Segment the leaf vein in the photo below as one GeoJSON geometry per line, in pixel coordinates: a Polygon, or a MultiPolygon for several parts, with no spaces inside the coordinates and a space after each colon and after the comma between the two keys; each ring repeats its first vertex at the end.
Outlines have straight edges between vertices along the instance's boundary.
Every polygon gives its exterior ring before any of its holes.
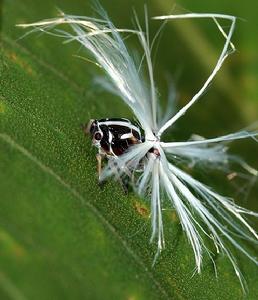
{"type": "Polygon", "coordinates": [[[87,206],[99,219],[103,224],[107,226],[111,233],[117,237],[117,238],[122,244],[127,251],[134,259],[144,270],[149,277],[154,283],[160,291],[165,297],[167,299],[171,299],[167,292],[155,278],[153,275],[141,260],[139,256],[129,247],[127,243],[123,238],[100,212],[98,209],[91,204],[75,189],[71,185],[65,181],[49,167],[47,166],[25,148],[19,144],[13,139],[8,135],[4,133],[0,133],[0,138],[5,142],[21,153],[30,160],[34,162],[41,170],[50,175],[64,187],[83,204],[87,205],[87,206]]]}

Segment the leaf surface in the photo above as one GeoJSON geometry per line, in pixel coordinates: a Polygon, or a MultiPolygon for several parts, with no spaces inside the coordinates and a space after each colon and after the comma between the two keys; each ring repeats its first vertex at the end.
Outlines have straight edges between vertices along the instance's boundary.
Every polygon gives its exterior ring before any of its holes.
{"type": "MultiPolygon", "coordinates": [[[[202,274],[192,277],[194,265],[193,255],[181,229],[178,219],[173,211],[165,211],[165,221],[167,246],[153,269],[151,265],[157,248],[149,243],[150,231],[148,203],[138,198],[132,193],[125,195],[117,183],[110,181],[101,189],[97,183],[95,152],[88,138],[84,136],[79,126],[91,118],[112,117],[132,117],[131,112],[115,97],[99,90],[93,83],[92,78],[102,72],[94,66],[71,56],[78,53],[78,46],[74,44],[63,45],[59,39],[47,36],[29,36],[21,40],[16,40],[24,33],[13,26],[18,23],[35,21],[57,15],[52,1],[8,1],[3,3],[2,46],[0,60],[0,194],[0,299],[7,299],[242,299],[242,291],[231,265],[223,256],[217,256],[218,277],[216,279],[212,263],[206,257],[202,274]]],[[[198,105],[187,118],[181,121],[178,126],[183,128],[180,134],[185,135],[192,130],[194,124],[197,133],[212,134],[220,130],[236,128],[247,120],[251,122],[253,117],[239,109],[239,103],[223,88],[223,78],[215,82],[215,90],[203,100],[205,105],[198,105]],[[223,99],[225,108],[231,109],[232,117],[218,109],[218,101],[213,100],[219,95],[223,99]],[[221,115],[220,123],[210,118],[221,115]],[[230,127],[233,119],[239,122],[230,127]]],[[[128,13],[133,5],[130,1],[125,3],[123,10],[118,1],[102,1],[104,6],[121,27],[131,26],[128,13]]],[[[238,256],[241,268],[248,282],[250,292],[247,299],[258,299],[257,270],[254,265],[243,257],[238,256]]],[[[91,10],[85,1],[56,1],[55,5],[70,14],[92,15],[91,10]]],[[[170,70],[165,63],[179,59],[170,57],[167,46],[174,47],[170,40],[165,39],[161,44],[156,65],[159,72],[170,70]]],[[[198,78],[193,72],[194,84],[190,79],[192,74],[184,75],[184,99],[193,92],[193,85],[201,83],[206,70],[204,66],[198,78]]],[[[175,28],[169,25],[167,34],[177,37],[183,46],[187,39],[175,28]]],[[[255,162],[254,146],[239,148],[250,160],[255,162]]],[[[152,15],[163,12],[160,4],[152,1],[149,8],[152,15]]],[[[255,209],[253,192],[245,206],[255,209]]],[[[237,68],[231,65],[225,68],[234,83],[230,68],[237,68]]],[[[187,57],[193,52],[190,47],[182,52],[187,57]]],[[[162,94],[162,79],[157,78],[162,94]]],[[[248,104],[257,110],[257,102],[248,104]]],[[[186,58],[185,62],[191,64],[192,58],[186,58]]],[[[175,58],[179,49],[175,46],[175,58]]],[[[222,186],[219,191],[228,190],[222,186]]],[[[142,8],[141,1],[136,7],[142,8]]]]}

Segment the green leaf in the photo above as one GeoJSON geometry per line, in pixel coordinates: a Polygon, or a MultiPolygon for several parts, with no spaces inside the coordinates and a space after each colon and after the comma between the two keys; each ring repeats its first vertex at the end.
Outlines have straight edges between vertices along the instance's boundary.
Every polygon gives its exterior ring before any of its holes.
{"type": "MultiPolygon", "coordinates": [[[[218,270],[217,279],[212,264],[206,257],[202,274],[193,276],[194,262],[192,251],[182,231],[178,220],[173,211],[165,211],[165,221],[167,246],[153,269],[151,265],[157,248],[149,243],[150,231],[148,203],[138,198],[132,193],[125,195],[119,185],[111,180],[102,190],[97,183],[95,152],[89,139],[84,137],[79,125],[92,118],[109,117],[132,117],[131,112],[114,96],[99,91],[92,81],[93,76],[101,71],[94,66],[71,56],[77,53],[78,45],[74,44],[63,45],[59,39],[47,36],[29,36],[21,40],[17,40],[24,32],[14,26],[18,23],[35,21],[57,15],[53,1],[8,1],[3,3],[2,47],[0,57],[0,196],[0,299],[206,299],[242,299],[243,295],[238,281],[228,260],[220,255],[215,258],[218,270]]],[[[200,134],[213,136],[240,128],[255,120],[254,112],[257,108],[257,69],[243,69],[243,59],[249,67],[255,47],[251,31],[246,30],[248,37],[241,45],[243,54],[237,54],[225,66],[209,93],[178,124],[176,135],[181,138],[195,131],[200,134]],[[243,96],[243,90],[247,91],[248,98],[243,96]]],[[[220,45],[216,45],[216,39],[209,39],[198,23],[185,23],[184,27],[169,25],[161,44],[156,61],[156,73],[163,74],[168,71],[175,75],[182,65],[182,70],[178,85],[183,102],[189,98],[207,75],[220,45]],[[204,47],[190,42],[194,37],[189,34],[190,27],[204,47]]],[[[101,1],[119,27],[131,26],[131,9],[134,5],[130,0],[121,6],[121,1],[101,1]]],[[[258,299],[257,269],[250,261],[235,253],[250,289],[247,299],[258,299]]],[[[85,1],[63,1],[55,1],[55,5],[70,14],[91,15],[91,10],[85,1]]],[[[150,1],[149,6],[151,16],[170,11],[170,1],[150,1]]],[[[257,157],[252,143],[242,143],[237,150],[255,164],[257,157]]],[[[195,11],[211,11],[210,7],[188,1],[182,1],[185,7],[195,11]]],[[[232,9],[227,3],[221,8],[214,5],[213,10],[241,15],[241,6],[232,9]]],[[[244,205],[255,210],[255,190],[244,205]]],[[[141,21],[143,2],[139,1],[136,6],[141,21]]],[[[165,87],[161,75],[158,81],[162,95],[165,87]]],[[[227,184],[217,187],[221,193],[227,193],[227,184]]],[[[152,33],[159,24],[153,22],[151,26],[152,33]]],[[[208,35],[217,33],[212,29],[206,28],[208,35]]],[[[235,40],[244,32],[243,27],[235,40]]]]}

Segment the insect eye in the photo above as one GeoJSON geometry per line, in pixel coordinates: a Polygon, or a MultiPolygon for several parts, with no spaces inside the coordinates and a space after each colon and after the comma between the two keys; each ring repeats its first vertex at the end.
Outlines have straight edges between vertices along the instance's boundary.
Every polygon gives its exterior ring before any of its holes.
{"type": "Polygon", "coordinates": [[[96,132],[94,135],[94,139],[99,141],[100,139],[101,141],[102,136],[100,132],[96,132]]]}

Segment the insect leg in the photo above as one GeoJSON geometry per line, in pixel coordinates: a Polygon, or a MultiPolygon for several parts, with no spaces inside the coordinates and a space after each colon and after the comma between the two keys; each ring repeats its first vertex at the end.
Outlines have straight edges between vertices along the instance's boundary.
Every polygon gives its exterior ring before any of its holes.
{"type": "MultiPolygon", "coordinates": [[[[121,185],[125,194],[129,193],[128,192],[128,182],[129,181],[125,182],[122,177],[121,172],[119,174],[118,168],[115,162],[113,160],[111,163],[110,161],[110,166],[112,169],[113,173],[115,176],[115,178],[121,185]]],[[[125,173],[125,174],[129,175],[126,173],[125,173]]]]}
{"type": "Polygon", "coordinates": [[[100,177],[102,170],[102,160],[104,157],[104,155],[100,153],[98,153],[96,154],[97,164],[97,169],[99,181],[100,181],[100,177]]]}

